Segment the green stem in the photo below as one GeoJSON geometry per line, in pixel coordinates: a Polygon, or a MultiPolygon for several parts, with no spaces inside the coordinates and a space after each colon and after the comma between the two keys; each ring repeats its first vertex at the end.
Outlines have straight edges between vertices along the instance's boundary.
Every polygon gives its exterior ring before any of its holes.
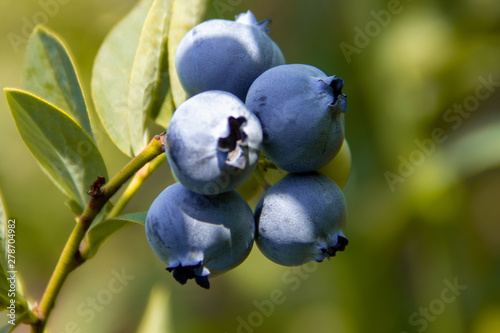
{"type": "Polygon", "coordinates": [[[165,154],[159,156],[150,162],[144,165],[140,170],[136,172],[134,176],[123,193],[109,213],[107,214],[107,218],[112,218],[117,216],[121,213],[123,209],[148,177],[167,159],[165,154]]]}
{"type": "Polygon", "coordinates": [[[105,185],[103,177],[100,177],[92,184],[90,194],[91,198],[82,214],[76,218],[77,223],[70,236],[63,250],[45,291],[40,303],[35,310],[39,316],[39,321],[32,325],[32,333],[39,333],[43,332],[50,314],[55,304],[55,301],[69,273],[83,263],[84,261],[80,254],[79,249],[80,244],[95,218],[108,201],[118,190],[122,185],[147,163],[164,152],[164,134],[154,137],[143,151],[135,157],[107,183],[105,185]]]}

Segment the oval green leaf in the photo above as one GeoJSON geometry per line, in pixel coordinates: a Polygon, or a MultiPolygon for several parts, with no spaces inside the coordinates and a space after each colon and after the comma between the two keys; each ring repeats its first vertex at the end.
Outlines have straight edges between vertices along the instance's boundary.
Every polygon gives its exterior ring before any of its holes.
{"type": "MultiPolygon", "coordinates": [[[[15,310],[15,314],[14,325],[9,324],[10,330],[7,332],[11,332],[18,324],[23,323],[35,323],[38,319],[37,315],[31,310],[31,305],[27,301],[24,295],[21,279],[19,273],[10,273],[10,271],[6,277],[14,279],[11,281],[15,281],[15,296],[14,300],[15,310]]],[[[2,298],[7,296],[11,291],[10,281],[9,286],[5,291],[1,290],[2,294],[2,298]]],[[[12,298],[8,298],[9,306],[13,303],[11,303],[12,298]]],[[[4,310],[5,308],[2,303],[0,310],[4,310]]],[[[11,318],[7,316],[7,318],[10,322],[11,318]]]]}
{"type": "Polygon", "coordinates": [[[0,249],[2,250],[0,253],[0,272],[4,272],[5,270],[7,261],[6,256],[6,251],[3,251],[6,249],[7,239],[7,214],[4,207],[2,194],[0,190],[0,249]]]}
{"type": "Polygon", "coordinates": [[[85,131],[93,138],[93,135],[83,91],[74,63],[65,44],[57,35],[46,28],[38,25],[33,31],[29,39],[27,47],[27,54],[24,71],[23,89],[43,98],[45,100],[63,110],[76,120],[85,131]]]}
{"type": "Polygon", "coordinates": [[[161,108],[169,89],[167,43],[168,32],[170,24],[171,12],[172,4],[173,0],[155,0],[149,12],[143,27],[131,74],[128,103],[129,109],[129,127],[132,146],[134,154],[138,154],[148,143],[147,125],[149,117],[153,110],[157,110],[161,108]]]}
{"type": "Polygon", "coordinates": [[[153,108],[150,116],[153,121],[157,124],[161,126],[166,129],[169,124],[175,108],[172,95],[172,90],[168,89],[167,93],[160,108],[153,108]]]}
{"type": "Polygon", "coordinates": [[[0,311],[5,309],[9,302],[7,295],[8,286],[7,273],[7,218],[7,214],[4,207],[3,200],[1,192],[0,193],[0,256],[0,311]]]}
{"type": "Polygon", "coordinates": [[[89,199],[87,192],[98,176],[107,177],[106,167],[99,151],[92,139],[82,127],[72,118],[60,109],[36,96],[22,90],[10,89],[5,89],[7,100],[18,130],[23,140],[42,168],[58,187],[70,198],[80,205],[80,209],[86,206],[89,199]]]}
{"type": "Polygon", "coordinates": [[[91,84],[92,95],[97,113],[111,139],[120,150],[127,155],[133,156],[133,152],[129,133],[128,100],[131,73],[133,64],[138,47],[142,29],[153,0],[142,0],[120,21],[114,26],[101,45],[94,62],[91,84]]]}
{"type": "Polygon", "coordinates": [[[172,10],[172,16],[168,39],[168,54],[170,82],[174,104],[178,107],[181,103],[185,101],[188,97],[181,84],[178,77],[175,64],[175,55],[178,45],[185,34],[204,19],[208,6],[209,1],[205,0],[174,0],[172,10]]]}
{"type": "Polygon", "coordinates": [[[82,256],[87,259],[88,259],[94,256],[99,248],[111,235],[133,223],[144,225],[145,223],[147,212],[143,212],[137,213],[128,214],[104,220],[92,226],[87,233],[86,244],[82,252],[82,256]]]}
{"type": "MultiPolygon", "coordinates": [[[[17,272],[16,259],[15,253],[9,257],[9,250],[17,251],[16,243],[12,241],[8,241],[9,237],[8,224],[16,226],[15,219],[9,220],[3,201],[2,193],[0,191],[0,277],[0,311],[5,310],[10,305],[13,298],[16,309],[16,317],[15,324],[37,318],[30,309],[26,299],[24,296],[19,273],[17,272]],[[14,297],[12,297],[11,286],[11,282],[15,282],[16,288],[14,297]],[[9,262],[9,260],[14,260],[14,262],[9,262]],[[12,263],[12,267],[8,266],[12,263]]],[[[15,233],[17,230],[15,227],[10,229],[14,230],[14,233],[10,233],[10,235],[14,235],[13,240],[15,240],[15,233]]],[[[14,326],[8,325],[9,330],[14,326]]]]}

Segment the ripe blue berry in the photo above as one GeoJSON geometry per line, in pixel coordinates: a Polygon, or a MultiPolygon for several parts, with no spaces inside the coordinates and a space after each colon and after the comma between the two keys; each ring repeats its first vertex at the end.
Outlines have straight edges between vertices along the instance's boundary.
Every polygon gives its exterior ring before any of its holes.
{"type": "Polygon", "coordinates": [[[179,106],[172,118],[166,134],[166,152],[168,160],[174,174],[183,185],[194,192],[210,195],[232,190],[241,185],[250,177],[258,162],[262,140],[262,130],[258,120],[237,97],[229,93],[221,91],[207,91],[191,97],[179,106]]]}
{"type": "Polygon", "coordinates": [[[313,260],[320,261],[335,255],[336,251],[343,251],[348,242],[343,232],[346,221],[347,211],[345,198],[341,190],[334,181],[325,176],[315,173],[289,174],[265,193],[256,206],[255,217],[257,224],[257,232],[256,243],[263,254],[271,260],[281,265],[292,266],[300,265],[313,260]]]}
{"type": "Polygon", "coordinates": [[[153,202],[148,212],[145,227],[147,240],[155,253],[167,266],[167,270],[173,273],[174,278],[181,284],[185,284],[188,279],[194,278],[198,285],[208,290],[209,284],[208,277],[220,274],[239,265],[249,254],[253,244],[255,232],[255,225],[251,209],[241,196],[234,191],[228,192],[215,196],[206,196],[189,191],[179,183],[175,183],[164,190],[153,202]]]}
{"type": "Polygon", "coordinates": [[[295,173],[315,171],[325,165],[335,157],[342,145],[344,138],[344,114],[347,109],[346,97],[342,94],[343,80],[334,76],[329,77],[322,71],[312,66],[300,64],[291,64],[273,67],[257,78],[250,88],[246,100],[246,105],[260,120],[264,134],[263,151],[268,158],[280,168],[286,171],[295,173]]]}
{"type": "Polygon", "coordinates": [[[236,16],[236,21],[217,19],[206,21],[196,26],[185,35],[179,44],[175,56],[178,75],[181,82],[188,95],[192,96],[198,93],[209,90],[221,90],[231,92],[243,101],[251,84],[258,76],[271,67],[285,63],[283,55],[278,46],[269,38],[267,25],[269,20],[258,22],[253,14],[249,11],[236,16]]]}

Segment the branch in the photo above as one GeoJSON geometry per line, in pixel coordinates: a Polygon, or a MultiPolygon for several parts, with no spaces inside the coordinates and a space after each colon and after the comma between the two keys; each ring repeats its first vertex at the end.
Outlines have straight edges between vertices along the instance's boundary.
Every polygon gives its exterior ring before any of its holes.
{"type": "Polygon", "coordinates": [[[40,303],[34,310],[38,315],[39,321],[32,325],[32,333],[39,333],[43,332],[50,314],[54,306],[57,297],[69,273],[86,261],[82,258],[78,249],[80,244],[95,218],[108,201],[119,189],[128,180],[139,170],[150,161],[164,152],[165,137],[165,133],[154,137],[142,152],[135,157],[106,184],[103,177],[98,177],[96,181],[92,184],[89,194],[91,197],[85,209],[81,215],[76,218],[77,223],[70,236],[65,246],[48,284],[40,303]]]}
{"type": "Polygon", "coordinates": [[[107,218],[112,218],[118,216],[126,205],[148,177],[166,160],[166,156],[162,155],[157,158],[146,164],[138,171],[137,171],[132,179],[121,196],[111,210],[107,215],[107,218]]]}

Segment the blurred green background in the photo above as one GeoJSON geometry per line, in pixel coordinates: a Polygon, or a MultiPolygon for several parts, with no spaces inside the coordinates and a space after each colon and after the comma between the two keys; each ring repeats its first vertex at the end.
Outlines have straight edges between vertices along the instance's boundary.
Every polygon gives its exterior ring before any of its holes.
{"type": "MultiPolygon", "coordinates": [[[[272,18],[270,36],[278,43],[289,63],[311,64],[345,79],[349,108],[346,118],[346,134],[353,156],[352,175],[345,189],[350,214],[345,232],[351,244],[329,262],[293,269],[276,265],[264,258],[256,247],[243,265],[213,280],[210,292],[193,284],[178,285],[148,247],[142,227],[132,226],[116,235],[102,247],[97,256],[71,274],[62,291],[48,325],[51,332],[136,332],[153,286],[168,292],[171,332],[328,332],[343,333],[366,332],[451,332],[500,333],[500,2],[496,0],[385,1],[289,0],[265,1],[213,0],[208,17],[230,18],[250,8],[259,19],[272,18]],[[129,276],[118,293],[110,293],[110,284],[117,274],[129,276]]],[[[40,169],[19,136],[4,98],[0,98],[0,185],[9,214],[17,223],[17,267],[23,277],[26,292],[33,301],[40,298],[74,222],[63,196],[40,169]]],[[[46,17],[46,25],[63,37],[75,58],[89,98],[92,61],[107,31],[136,3],[132,0],[59,0],[57,10],[46,17]]],[[[0,87],[20,87],[26,38],[47,1],[0,1],[0,87]],[[11,42],[13,34],[18,36],[19,45],[11,42]]],[[[173,180],[166,164],[153,175],[126,208],[127,212],[145,211],[159,192],[173,180]]],[[[96,120],[94,124],[101,134],[98,140],[111,176],[128,161],[112,144],[96,120]]],[[[20,327],[16,332],[29,331],[20,327]]]]}

